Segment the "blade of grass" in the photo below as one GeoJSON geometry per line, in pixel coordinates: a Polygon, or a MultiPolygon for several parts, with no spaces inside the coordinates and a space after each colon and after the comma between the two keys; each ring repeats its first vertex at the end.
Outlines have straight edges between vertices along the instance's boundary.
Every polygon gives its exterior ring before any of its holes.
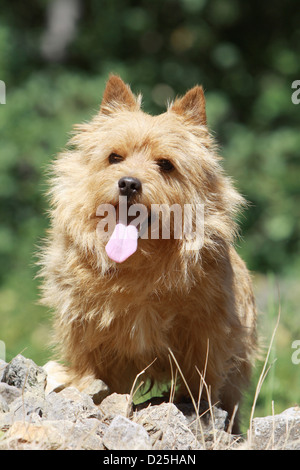
{"type": "Polygon", "coordinates": [[[279,307],[277,319],[270,342],[266,357],[264,363],[257,385],[251,410],[248,437],[250,445],[251,445],[252,434],[253,430],[253,419],[256,405],[259,394],[261,390],[262,385],[272,365],[271,363],[267,369],[267,365],[271,351],[271,350],[277,329],[279,324],[281,311],[279,303],[279,307]]]}

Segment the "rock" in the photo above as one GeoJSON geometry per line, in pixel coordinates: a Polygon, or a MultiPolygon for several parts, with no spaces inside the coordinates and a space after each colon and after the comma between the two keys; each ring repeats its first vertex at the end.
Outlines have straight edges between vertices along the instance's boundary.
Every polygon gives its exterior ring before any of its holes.
{"type": "Polygon", "coordinates": [[[78,421],[75,425],[71,422],[62,420],[56,421],[48,421],[39,424],[20,421],[15,421],[7,433],[4,445],[8,446],[11,448],[23,446],[23,448],[38,449],[50,449],[73,450],[79,449],[90,450],[99,450],[103,449],[102,440],[100,436],[103,435],[103,431],[100,427],[99,421],[94,419],[78,421]]]}
{"type": "Polygon", "coordinates": [[[6,428],[12,425],[16,421],[25,421],[35,422],[40,420],[45,414],[45,399],[30,392],[26,392],[20,396],[12,402],[7,413],[0,415],[0,428],[6,428]]]}
{"type": "Polygon", "coordinates": [[[16,387],[25,391],[34,389],[34,392],[43,396],[44,394],[46,383],[46,374],[44,370],[40,367],[35,364],[32,360],[25,358],[21,355],[17,355],[6,367],[1,381],[16,387]]]}
{"type": "Polygon", "coordinates": [[[210,409],[208,402],[202,399],[198,412],[196,413],[193,403],[181,403],[177,405],[178,409],[183,413],[191,427],[191,428],[195,433],[199,428],[199,419],[201,419],[201,424],[206,433],[208,433],[213,430],[217,430],[224,431],[227,423],[227,417],[228,415],[226,411],[213,405],[210,409]]]}
{"type": "Polygon", "coordinates": [[[104,399],[99,406],[99,408],[103,414],[105,419],[111,420],[117,415],[121,415],[127,417],[132,416],[132,402],[129,394],[121,394],[113,393],[104,399]]]}
{"type": "Polygon", "coordinates": [[[237,442],[236,437],[224,431],[228,423],[228,413],[220,408],[216,406],[209,407],[209,403],[202,399],[198,413],[197,414],[192,403],[186,403],[178,404],[178,408],[182,411],[187,420],[189,428],[200,442],[201,442],[205,449],[210,450],[215,448],[222,449],[232,448],[237,442]]]}
{"type": "Polygon", "coordinates": [[[216,406],[212,406],[211,408],[207,408],[204,414],[202,416],[202,411],[200,410],[199,414],[201,417],[201,421],[205,427],[207,432],[215,430],[222,431],[226,428],[228,416],[228,413],[224,410],[216,406]]]}
{"type": "Polygon", "coordinates": [[[197,440],[195,436],[188,427],[188,421],[182,412],[172,403],[162,403],[161,405],[151,406],[136,413],[136,422],[140,424],[149,425],[149,423],[155,426],[156,432],[160,430],[162,434],[161,438],[154,443],[154,449],[171,450],[181,450],[202,449],[201,445],[197,440]]]}
{"type": "Polygon", "coordinates": [[[62,438],[63,445],[61,448],[68,450],[104,450],[102,439],[103,435],[107,428],[107,426],[97,419],[93,418],[84,418],[76,421],[75,424],[60,420],[56,422],[52,422],[52,425],[59,431],[62,438]]]}
{"type": "Polygon", "coordinates": [[[9,411],[9,407],[7,403],[4,399],[4,398],[1,397],[1,394],[0,397],[0,423],[1,421],[1,414],[4,413],[8,412],[9,411]]]}
{"type": "MultiPolygon", "coordinates": [[[[94,409],[94,404],[91,398],[85,393],[81,392],[75,387],[67,387],[62,390],[56,394],[56,397],[63,398],[70,401],[72,403],[80,404],[81,405],[87,409],[89,408],[94,409]]],[[[54,396],[54,392],[51,396],[51,397],[54,396]]]]}
{"type": "Polygon", "coordinates": [[[272,416],[254,418],[252,426],[253,431],[250,438],[250,447],[258,450],[278,449],[293,450],[300,450],[300,407],[294,407],[286,410],[280,414],[272,416]]]}
{"type": "MultiPolygon", "coordinates": [[[[46,395],[53,391],[59,392],[69,385],[70,378],[64,366],[54,361],[48,361],[43,367],[43,368],[47,375],[47,382],[45,391],[46,395]]],[[[108,396],[111,393],[109,388],[103,381],[99,379],[91,380],[86,381],[88,385],[83,388],[82,391],[91,397],[96,405],[100,404],[102,400],[108,396]]]]}
{"type": "Polygon", "coordinates": [[[103,439],[103,443],[108,450],[149,450],[152,448],[150,438],[146,430],[139,424],[135,423],[123,416],[117,414],[113,419],[107,430],[104,434],[103,439]]]}
{"type": "Polygon", "coordinates": [[[71,422],[76,422],[77,419],[81,417],[102,417],[102,414],[94,404],[91,398],[87,395],[79,391],[73,387],[68,387],[59,392],[60,393],[52,392],[46,396],[47,409],[46,411],[47,419],[52,420],[67,420],[71,422]]]}
{"type": "Polygon", "coordinates": [[[111,393],[109,388],[103,381],[99,379],[96,379],[88,385],[83,391],[91,397],[94,403],[94,404],[98,405],[111,393]]]}
{"type": "Polygon", "coordinates": [[[157,442],[157,441],[161,440],[163,436],[163,432],[162,431],[157,424],[153,422],[149,419],[144,419],[141,423],[144,428],[147,432],[150,437],[151,445],[152,445],[154,449],[157,442]]]}
{"type": "Polygon", "coordinates": [[[83,391],[68,386],[62,375],[53,388],[54,383],[50,384],[47,370],[51,376],[55,368],[57,380],[62,366],[52,363],[43,370],[32,361],[21,356],[17,356],[8,364],[0,359],[0,449],[57,449],[78,450],[83,449],[106,450],[162,450],[241,449],[283,449],[300,450],[300,407],[293,407],[278,415],[254,419],[251,426],[252,434],[242,442],[226,432],[227,413],[220,408],[214,407],[210,410],[207,403],[201,401],[200,410],[196,413],[192,404],[186,403],[175,404],[162,402],[163,398],[157,399],[153,398],[147,403],[136,405],[133,412],[131,396],[114,393],[103,398],[109,391],[105,384],[99,380],[90,381],[83,391]],[[44,393],[46,382],[52,386],[44,393]]]}
{"type": "Polygon", "coordinates": [[[102,419],[103,415],[94,404],[91,398],[87,395],[80,392],[71,386],[58,393],[52,392],[44,398],[27,391],[21,396],[12,402],[8,412],[0,416],[0,427],[9,427],[16,421],[22,421],[34,423],[39,423],[41,419],[46,420],[64,420],[74,424],[80,418],[86,418],[90,417],[102,419]]]}
{"type": "Polygon", "coordinates": [[[2,382],[1,384],[0,382],[0,396],[8,405],[14,401],[17,398],[21,396],[22,392],[19,388],[9,385],[6,383],[2,382]]]}
{"type": "MultiPolygon", "coordinates": [[[[54,445],[54,448],[59,445],[59,440],[55,433],[55,429],[48,424],[46,425],[29,423],[22,421],[15,421],[12,425],[7,433],[4,445],[10,448],[20,448],[17,444],[21,444],[23,448],[26,448],[26,444],[30,444],[31,449],[40,448],[50,448],[54,445]]],[[[2,448],[6,448],[2,444],[2,448]]]]}

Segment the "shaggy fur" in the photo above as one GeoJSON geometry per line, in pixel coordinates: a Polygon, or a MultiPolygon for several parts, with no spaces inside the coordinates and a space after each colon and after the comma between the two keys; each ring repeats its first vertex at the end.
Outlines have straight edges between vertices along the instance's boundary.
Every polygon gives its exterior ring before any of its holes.
{"type": "MultiPolygon", "coordinates": [[[[231,414],[249,380],[256,344],[256,316],[250,277],[244,263],[233,248],[236,231],[235,217],[244,202],[222,170],[213,140],[206,125],[205,102],[202,88],[197,86],[175,101],[163,115],[151,116],[139,109],[141,101],[119,77],[111,76],[107,84],[99,112],[90,122],[76,127],[76,133],[70,141],[71,146],[53,162],[51,181],[51,229],[41,258],[43,282],[43,302],[55,310],[55,340],[75,384],[87,377],[101,378],[114,392],[129,393],[136,375],[157,358],[145,373],[150,380],[161,384],[171,379],[169,348],[174,355],[194,397],[198,399],[200,379],[199,372],[204,373],[213,404],[217,402],[231,414]],[[98,222],[97,207],[105,203],[116,205],[119,197],[118,180],[127,175],[138,178],[142,183],[142,191],[135,200],[150,208],[151,204],[204,204],[204,239],[200,250],[190,252],[187,239],[154,240],[139,239],[137,252],[120,265],[109,259],[105,251],[106,240],[102,240],[96,230],[98,222]],[[173,172],[162,172],[158,164],[159,159],[169,159],[174,165],[173,172]],[[108,158],[112,152],[124,157],[121,162],[111,165],[108,158]]],[[[188,396],[186,386],[181,383],[178,394],[188,396]]]]}

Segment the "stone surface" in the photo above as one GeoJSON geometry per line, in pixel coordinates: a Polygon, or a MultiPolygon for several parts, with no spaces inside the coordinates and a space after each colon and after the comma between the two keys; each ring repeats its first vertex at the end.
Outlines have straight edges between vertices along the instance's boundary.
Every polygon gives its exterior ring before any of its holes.
{"type": "Polygon", "coordinates": [[[103,414],[105,419],[111,420],[117,415],[121,415],[129,418],[132,414],[132,402],[129,394],[121,394],[113,393],[104,399],[99,406],[99,408],[103,414]]]}
{"type": "Polygon", "coordinates": [[[111,393],[109,388],[102,380],[98,379],[97,379],[92,382],[84,389],[84,393],[88,394],[92,399],[95,404],[98,405],[111,393]]]}
{"type": "Polygon", "coordinates": [[[266,450],[271,449],[300,450],[300,407],[294,407],[286,410],[282,413],[274,416],[270,416],[259,418],[255,418],[253,421],[253,430],[250,442],[252,448],[266,450]]]}
{"type": "Polygon", "coordinates": [[[148,427],[150,423],[157,434],[158,429],[161,433],[161,437],[154,442],[154,449],[175,450],[183,450],[200,449],[201,445],[197,440],[195,436],[188,427],[188,421],[182,412],[173,403],[163,403],[160,405],[152,406],[139,411],[136,416],[137,423],[148,425],[148,427]]]}
{"type": "Polygon", "coordinates": [[[38,394],[43,395],[45,390],[46,384],[46,373],[42,368],[38,366],[31,360],[26,358],[21,355],[17,355],[6,367],[1,381],[21,389],[25,391],[32,389],[34,389],[35,393],[38,394]]]}
{"type": "Polygon", "coordinates": [[[150,438],[146,430],[139,424],[135,423],[121,415],[116,415],[113,419],[111,423],[108,428],[104,434],[103,439],[104,446],[109,450],[149,450],[152,448],[150,438]]]}
{"type": "Polygon", "coordinates": [[[1,383],[0,384],[0,396],[8,405],[14,401],[17,398],[21,396],[22,392],[19,388],[9,385],[3,382],[1,383]]]}
{"type": "Polygon", "coordinates": [[[25,392],[11,403],[9,407],[9,412],[2,415],[0,415],[0,427],[5,427],[12,426],[15,421],[33,422],[38,421],[44,416],[45,410],[45,399],[36,395],[35,393],[29,392],[25,392]]]}
{"type": "MultiPolygon", "coordinates": [[[[68,374],[64,366],[55,361],[48,361],[43,367],[43,368],[47,375],[45,394],[49,394],[53,391],[59,392],[68,386],[69,378],[68,374]]],[[[100,404],[102,400],[108,396],[111,393],[109,388],[103,381],[99,379],[93,380],[87,380],[87,384],[82,391],[91,397],[96,405],[100,404]]]]}
{"type": "Polygon", "coordinates": [[[4,413],[8,412],[9,411],[9,407],[7,403],[4,399],[4,398],[1,397],[1,394],[0,397],[0,421],[1,419],[1,414],[4,413]]]}
{"type": "MultiPolygon", "coordinates": [[[[114,393],[102,399],[100,390],[103,384],[97,380],[89,382],[89,387],[81,391],[74,387],[68,387],[63,380],[55,391],[45,392],[45,383],[49,384],[47,371],[22,356],[17,356],[8,364],[0,362],[4,370],[0,384],[0,449],[29,449],[106,450],[164,450],[241,449],[255,449],[259,450],[276,449],[300,450],[300,407],[293,407],[278,415],[254,419],[252,423],[252,434],[242,441],[225,432],[227,421],[227,412],[214,406],[211,410],[204,401],[196,414],[192,404],[185,403],[175,404],[162,402],[163,398],[157,399],[153,398],[149,402],[132,407],[131,396],[114,393]]],[[[109,391],[104,385],[104,394],[109,391]]]]}
{"type": "Polygon", "coordinates": [[[11,427],[7,433],[6,440],[6,445],[13,447],[18,447],[18,443],[24,446],[29,445],[31,449],[52,449],[75,450],[79,449],[88,450],[104,450],[101,438],[103,434],[98,420],[91,419],[87,420],[78,421],[75,425],[68,421],[63,420],[55,421],[47,421],[43,423],[30,423],[22,421],[16,421],[11,427]]]}
{"type": "Polygon", "coordinates": [[[102,415],[94,404],[91,398],[87,395],[78,391],[76,388],[68,387],[57,393],[52,391],[46,398],[47,407],[46,412],[47,418],[51,420],[68,420],[71,422],[76,422],[76,420],[83,417],[96,416],[102,417],[102,415]]]}
{"type": "Polygon", "coordinates": [[[193,432],[197,439],[197,440],[201,442],[205,449],[210,450],[216,448],[221,449],[227,449],[236,444],[236,437],[224,431],[226,429],[228,422],[228,413],[217,406],[210,407],[208,403],[202,400],[197,414],[192,403],[183,403],[177,405],[187,419],[189,429],[193,432]]]}

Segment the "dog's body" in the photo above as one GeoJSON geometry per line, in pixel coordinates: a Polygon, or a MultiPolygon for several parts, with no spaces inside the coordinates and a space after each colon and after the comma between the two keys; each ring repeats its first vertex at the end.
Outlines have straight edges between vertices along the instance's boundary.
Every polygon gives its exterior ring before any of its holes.
{"type": "MultiPolygon", "coordinates": [[[[205,104],[202,88],[196,87],[174,103],[165,114],[153,117],[141,112],[139,101],[119,78],[112,76],[107,85],[99,114],[89,123],[78,127],[78,132],[71,141],[76,148],[62,154],[55,162],[52,183],[52,226],[42,260],[44,278],[43,301],[56,310],[55,328],[57,341],[75,384],[91,376],[104,380],[112,391],[125,393],[130,391],[136,375],[153,362],[146,372],[151,381],[162,383],[171,379],[170,350],[175,358],[192,394],[198,399],[202,373],[211,392],[212,403],[218,402],[231,414],[240,400],[243,388],[249,381],[256,341],[255,327],[256,316],[250,278],[246,268],[232,246],[236,232],[234,218],[243,201],[221,169],[214,145],[206,127],[205,104]],[[184,205],[204,204],[204,233],[199,250],[190,250],[184,236],[180,239],[138,239],[137,246],[122,263],[115,262],[105,248],[107,241],[96,232],[100,217],[96,214],[100,204],[110,204],[117,209],[119,194],[125,194],[133,202],[144,204],[150,210],[151,204],[184,205]]],[[[188,396],[189,392],[182,381],[178,394],[188,396]]]]}

